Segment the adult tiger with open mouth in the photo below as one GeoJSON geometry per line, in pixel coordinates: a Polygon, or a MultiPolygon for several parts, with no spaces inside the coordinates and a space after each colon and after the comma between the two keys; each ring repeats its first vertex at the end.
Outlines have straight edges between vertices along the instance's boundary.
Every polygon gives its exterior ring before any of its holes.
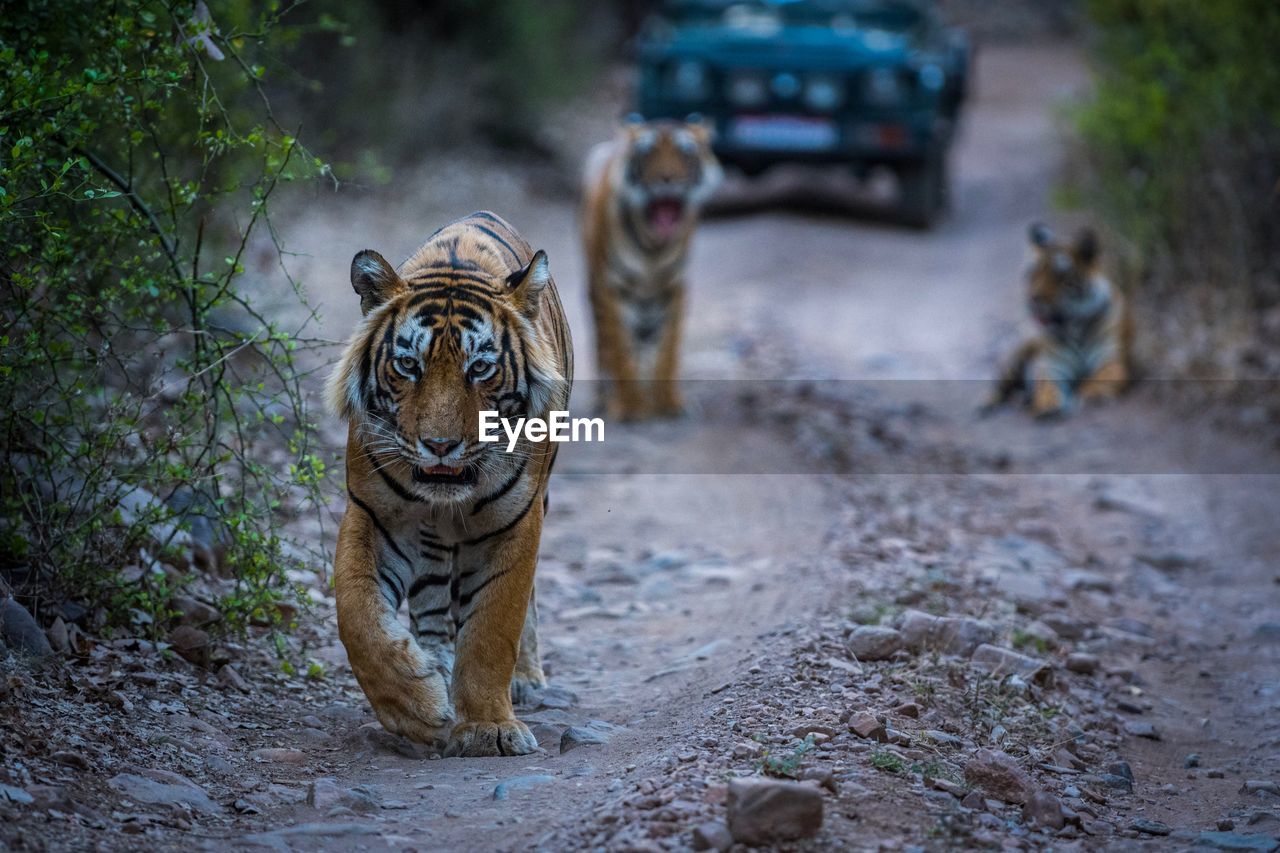
{"type": "Polygon", "coordinates": [[[608,416],[625,420],[680,414],[682,406],[676,383],[685,294],[685,268],[689,247],[703,205],[723,174],[711,150],[711,126],[698,119],[684,120],[628,121],[613,139],[596,147],[589,157],[585,178],[582,226],[601,387],[600,400],[608,416]]]}

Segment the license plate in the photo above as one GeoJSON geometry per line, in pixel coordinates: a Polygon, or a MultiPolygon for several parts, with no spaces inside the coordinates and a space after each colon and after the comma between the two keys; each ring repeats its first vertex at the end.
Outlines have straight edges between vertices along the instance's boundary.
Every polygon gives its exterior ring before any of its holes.
{"type": "Polygon", "coordinates": [[[730,126],[730,138],[743,147],[763,150],[818,151],[834,148],[839,140],[834,122],[826,119],[788,116],[742,116],[732,119],[730,126]]]}

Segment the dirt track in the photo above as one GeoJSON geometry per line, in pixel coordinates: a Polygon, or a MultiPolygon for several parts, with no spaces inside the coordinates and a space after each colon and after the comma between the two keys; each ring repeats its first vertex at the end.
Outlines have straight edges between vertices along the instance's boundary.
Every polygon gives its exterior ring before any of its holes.
{"type": "MultiPolygon", "coordinates": [[[[798,725],[826,727],[834,736],[803,759],[802,769],[830,780],[825,828],[810,847],[1115,846],[1120,838],[1171,840],[1131,828],[1138,817],[1163,823],[1183,845],[1228,817],[1238,833],[1280,834],[1275,797],[1238,793],[1242,781],[1280,775],[1279,512],[1276,456],[1173,417],[1141,394],[1059,424],[1036,425],[1014,412],[979,421],[971,413],[1000,354],[1016,341],[1025,224],[1045,212],[1058,161],[1052,110],[1085,80],[1077,53],[1064,47],[993,48],[980,55],[976,92],[956,154],[955,213],[933,233],[909,232],[845,212],[777,209],[774,202],[817,194],[794,175],[764,188],[729,187],[729,212],[705,224],[694,253],[685,375],[693,379],[689,419],[609,430],[604,452],[567,452],[556,476],[538,581],[551,690],[541,707],[521,710],[549,752],[524,758],[445,760],[379,733],[344,665],[331,623],[317,631],[333,677],[264,709],[241,704],[217,728],[257,721],[249,732],[234,729],[227,770],[192,773],[214,793],[253,797],[259,811],[201,829],[207,843],[326,849],[685,848],[696,822],[723,818],[724,780],[794,749],[798,725]],[[908,608],[983,618],[997,628],[998,640],[1054,665],[1052,682],[1012,689],[943,654],[903,652],[880,664],[852,660],[844,637],[862,623],[891,620],[908,608]],[[1018,809],[988,802],[971,809],[930,778],[954,779],[979,746],[1003,747],[1077,817],[1059,837],[1025,828],[1018,809]],[[295,800],[317,775],[363,790],[382,809],[314,808],[295,800]],[[862,709],[884,715],[906,740],[881,747],[849,733],[844,719],[862,709]],[[608,742],[558,753],[565,726],[607,721],[608,742]],[[249,761],[247,750],[267,746],[302,749],[302,764],[249,761]],[[1062,670],[1069,651],[1096,655],[1100,669],[1087,675],[1062,670]],[[1133,769],[1134,791],[1108,786],[1122,760],[1133,769]],[[1127,733],[1124,724],[1152,722],[1160,741],[1127,733]],[[1183,768],[1188,753],[1200,753],[1200,770],[1183,768]]],[[[290,249],[308,256],[298,271],[339,338],[357,311],[344,277],[352,253],[367,246],[399,259],[447,219],[486,206],[502,213],[550,255],[590,388],[590,339],[572,204],[533,194],[507,170],[479,176],[442,163],[423,170],[430,198],[405,185],[383,199],[318,197],[283,233],[290,249]]],[[[183,834],[157,828],[157,844],[189,845],[183,834]]]]}

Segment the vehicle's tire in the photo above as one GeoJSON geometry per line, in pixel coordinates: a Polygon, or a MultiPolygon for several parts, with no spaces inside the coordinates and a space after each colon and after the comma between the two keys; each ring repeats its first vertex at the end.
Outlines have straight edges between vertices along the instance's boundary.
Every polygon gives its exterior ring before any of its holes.
{"type": "Polygon", "coordinates": [[[947,207],[949,199],[948,178],[945,155],[935,154],[924,159],[903,164],[898,170],[900,189],[900,215],[904,222],[917,228],[928,228],[935,224],[940,215],[947,207]]]}

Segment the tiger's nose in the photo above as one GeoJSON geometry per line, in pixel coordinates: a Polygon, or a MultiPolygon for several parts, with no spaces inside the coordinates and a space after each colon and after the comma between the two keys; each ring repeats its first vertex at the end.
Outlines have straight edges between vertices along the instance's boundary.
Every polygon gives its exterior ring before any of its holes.
{"type": "Polygon", "coordinates": [[[430,451],[443,458],[461,444],[461,440],[452,438],[440,438],[424,438],[420,440],[430,451]]]}

